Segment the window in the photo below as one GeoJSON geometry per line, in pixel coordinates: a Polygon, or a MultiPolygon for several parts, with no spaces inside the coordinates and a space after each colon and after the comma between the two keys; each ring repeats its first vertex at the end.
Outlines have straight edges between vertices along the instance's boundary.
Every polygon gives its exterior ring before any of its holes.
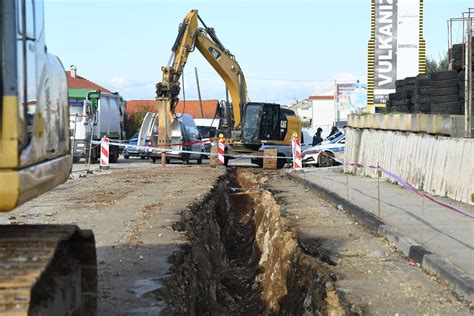
{"type": "Polygon", "coordinates": [[[36,0],[35,3],[34,11],[35,15],[34,19],[35,21],[35,30],[36,38],[40,38],[44,28],[44,4],[43,0],[36,0]]]}
{"type": "Polygon", "coordinates": [[[35,37],[35,13],[34,0],[18,0],[17,11],[18,9],[18,25],[19,35],[23,36],[24,34],[28,39],[33,40],[35,37]],[[25,15],[25,20],[23,17],[23,12],[25,15]]]}
{"type": "Polygon", "coordinates": [[[20,35],[17,42],[18,94],[20,116],[24,121],[26,139],[21,140],[22,147],[26,147],[30,143],[33,132],[33,123],[37,105],[36,50],[36,44],[34,40],[34,4],[33,0],[19,0],[17,4],[18,30],[20,35]]]}

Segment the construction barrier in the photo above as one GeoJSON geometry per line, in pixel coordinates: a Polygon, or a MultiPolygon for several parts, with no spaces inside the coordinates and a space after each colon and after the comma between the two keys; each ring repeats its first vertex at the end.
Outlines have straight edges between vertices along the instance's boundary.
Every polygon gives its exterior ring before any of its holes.
{"type": "Polygon", "coordinates": [[[225,139],[222,133],[219,135],[218,150],[218,165],[224,165],[225,163],[225,159],[224,157],[225,153],[225,139]]]}
{"type": "Polygon", "coordinates": [[[103,169],[108,169],[109,167],[109,138],[105,137],[104,136],[101,140],[101,147],[100,164],[100,168],[103,169]]]}
{"type": "Polygon", "coordinates": [[[294,134],[292,141],[292,145],[293,163],[293,169],[296,170],[301,170],[302,168],[301,154],[301,150],[300,141],[296,134],[295,136],[294,134]]]}
{"type": "MultiPolygon", "coordinates": [[[[405,180],[399,176],[394,174],[380,166],[368,166],[368,168],[378,170],[399,183],[400,185],[418,195],[423,198],[427,199],[439,205],[456,212],[470,218],[474,218],[474,215],[460,207],[452,205],[441,200],[435,198],[425,192],[419,190],[405,180]]],[[[347,163],[346,165],[350,166],[354,168],[364,168],[367,167],[359,163],[347,163]]]]}
{"type": "MultiPolygon", "coordinates": [[[[422,197],[444,207],[468,217],[474,218],[472,214],[459,207],[451,205],[445,202],[435,198],[424,192],[418,190],[401,177],[392,173],[381,166],[365,166],[359,163],[347,163],[329,155],[324,152],[319,153],[328,157],[329,157],[340,164],[353,167],[354,168],[364,168],[366,167],[379,170],[405,187],[422,197]]],[[[102,166],[102,156],[105,152],[107,155],[107,162],[106,166],[108,167],[108,146],[111,145],[127,147],[127,146],[151,152],[174,152],[173,150],[146,146],[128,145],[110,142],[108,138],[104,138],[101,142],[93,141],[94,144],[102,144],[101,159],[101,168],[102,166]],[[107,150],[103,150],[105,146],[107,150]]],[[[302,170],[300,142],[298,138],[294,138],[292,141],[293,161],[293,168],[296,170],[302,170]]],[[[218,143],[218,150],[222,150],[217,155],[219,160],[219,164],[224,164],[224,157],[235,158],[256,158],[252,155],[237,155],[225,154],[225,138],[223,141],[218,143]]],[[[210,157],[216,153],[185,151],[187,150],[178,150],[179,153],[199,154],[210,157]]],[[[258,156],[258,158],[288,159],[287,157],[277,156],[258,156]]]]}

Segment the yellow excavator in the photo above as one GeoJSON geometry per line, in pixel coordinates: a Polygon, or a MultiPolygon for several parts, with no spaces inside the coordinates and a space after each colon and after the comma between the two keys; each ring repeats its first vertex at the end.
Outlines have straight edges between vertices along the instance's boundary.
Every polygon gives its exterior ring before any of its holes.
{"type": "MultiPolygon", "coordinates": [[[[227,122],[228,130],[223,131],[229,143],[229,153],[242,153],[260,155],[259,148],[263,145],[290,145],[293,134],[301,135],[301,121],[293,111],[282,108],[279,104],[256,102],[249,102],[245,78],[242,70],[234,55],[226,48],[218,38],[213,28],[208,27],[199,16],[197,10],[191,10],[180,25],[177,38],[172,48],[172,54],[168,65],[162,68],[162,81],[156,85],[158,120],[158,145],[162,146],[170,143],[170,127],[176,123],[175,116],[175,109],[178,103],[180,88],[179,81],[190,53],[197,49],[217,72],[224,81],[231,97],[232,103],[230,107],[232,115],[227,115],[227,122]],[[198,26],[201,21],[202,27],[198,26]]],[[[229,107],[226,112],[230,114],[229,107]]]]}
{"type": "MultiPolygon", "coordinates": [[[[72,161],[70,154],[69,127],[69,110],[67,92],[67,82],[64,69],[58,58],[47,51],[44,37],[43,0],[2,0],[0,7],[0,57],[1,61],[0,86],[0,211],[6,212],[67,180],[71,171],[72,161]]],[[[0,315],[96,315],[97,276],[95,242],[93,233],[73,225],[0,225],[0,315]]]]}

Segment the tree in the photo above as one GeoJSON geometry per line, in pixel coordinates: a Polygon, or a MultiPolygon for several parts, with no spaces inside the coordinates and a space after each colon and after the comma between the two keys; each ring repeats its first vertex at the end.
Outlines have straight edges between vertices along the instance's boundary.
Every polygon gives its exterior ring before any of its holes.
{"type": "Polygon", "coordinates": [[[131,138],[135,133],[139,131],[140,128],[147,111],[142,111],[134,112],[130,114],[125,113],[124,122],[124,127],[126,132],[126,136],[127,138],[131,138]]]}
{"type": "Polygon", "coordinates": [[[431,73],[435,72],[448,71],[449,69],[449,58],[448,54],[444,54],[444,57],[443,57],[439,59],[441,60],[437,61],[433,58],[429,57],[426,59],[426,73],[431,73]]]}

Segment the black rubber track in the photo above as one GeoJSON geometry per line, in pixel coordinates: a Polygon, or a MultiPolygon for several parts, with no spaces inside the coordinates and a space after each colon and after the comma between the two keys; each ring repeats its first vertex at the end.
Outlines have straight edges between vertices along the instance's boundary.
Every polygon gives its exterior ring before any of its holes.
{"type": "Polygon", "coordinates": [[[458,79],[450,79],[452,80],[436,81],[432,81],[431,84],[432,89],[446,88],[453,87],[457,87],[458,85],[458,79]]]}
{"type": "Polygon", "coordinates": [[[449,87],[449,88],[431,89],[431,95],[433,96],[437,96],[454,95],[454,94],[457,95],[458,93],[458,88],[456,87],[449,87]]]}
{"type": "Polygon", "coordinates": [[[433,96],[431,99],[431,103],[435,104],[444,103],[460,101],[458,95],[449,95],[445,96],[433,96]]]}
{"type": "Polygon", "coordinates": [[[405,85],[405,81],[403,80],[396,80],[395,82],[395,86],[398,87],[403,87],[405,85]]]}
{"type": "Polygon", "coordinates": [[[415,98],[415,104],[422,103],[431,103],[431,97],[429,96],[421,95],[417,95],[415,98]]]}
{"type": "Polygon", "coordinates": [[[442,72],[437,72],[431,73],[431,80],[434,81],[439,81],[446,80],[457,79],[458,77],[458,73],[455,71],[444,71],[442,72]]]}
{"type": "Polygon", "coordinates": [[[416,81],[415,86],[416,88],[423,87],[430,87],[431,85],[431,80],[425,79],[421,79],[416,81]]]}
{"type": "Polygon", "coordinates": [[[461,105],[459,101],[455,102],[443,103],[436,104],[432,104],[431,107],[431,112],[435,114],[460,114],[461,112],[461,105]]]}
{"type": "Polygon", "coordinates": [[[418,95],[429,95],[427,96],[431,95],[431,87],[419,87],[416,92],[417,92],[418,95]]]}
{"type": "Polygon", "coordinates": [[[404,79],[405,85],[411,85],[415,84],[416,77],[407,77],[404,79]]]}

